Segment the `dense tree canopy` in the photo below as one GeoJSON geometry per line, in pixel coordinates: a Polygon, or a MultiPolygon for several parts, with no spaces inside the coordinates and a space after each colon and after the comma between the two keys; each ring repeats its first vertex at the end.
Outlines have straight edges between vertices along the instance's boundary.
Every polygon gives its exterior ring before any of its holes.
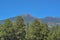
{"type": "Polygon", "coordinates": [[[58,26],[47,27],[49,26],[47,24],[39,23],[41,22],[37,19],[34,19],[34,21],[30,23],[26,24],[25,24],[23,19],[22,16],[18,16],[18,18],[17,16],[14,22],[12,22],[8,19],[6,19],[4,23],[0,24],[0,40],[60,40],[60,26],[56,25],[58,26]],[[27,28],[26,29],[26,27],[27,27],[27,28]]]}

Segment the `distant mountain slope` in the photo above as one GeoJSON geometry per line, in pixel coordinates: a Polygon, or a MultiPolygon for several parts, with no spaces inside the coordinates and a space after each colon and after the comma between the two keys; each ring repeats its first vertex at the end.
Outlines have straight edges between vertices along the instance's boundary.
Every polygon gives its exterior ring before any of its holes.
{"type": "MultiPolygon", "coordinates": [[[[39,18],[40,22],[44,23],[50,25],[48,26],[60,25],[60,18],[54,17],[56,18],[52,17],[46,17],[44,18],[39,18]]],[[[32,22],[35,18],[36,17],[32,17],[32,16],[28,14],[23,14],[25,15],[19,15],[22,16],[25,22],[28,23],[32,22]]],[[[16,18],[17,17],[13,17],[9,18],[12,22],[14,22],[16,18]]],[[[4,20],[0,20],[0,24],[4,22],[4,20]]]]}
{"type": "Polygon", "coordinates": [[[49,26],[60,25],[60,18],[54,17],[46,17],[41,19],[42,23],[45,23],[49,25],[49,26]]]}

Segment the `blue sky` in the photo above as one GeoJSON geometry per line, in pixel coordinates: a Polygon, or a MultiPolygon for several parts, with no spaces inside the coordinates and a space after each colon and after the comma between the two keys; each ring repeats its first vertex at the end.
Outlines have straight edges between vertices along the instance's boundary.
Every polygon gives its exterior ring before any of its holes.
{"type": "Polygon", "coordinates": [[[42,18],[48,16],[56,17],[60,17],[60,0],[0,0],[0,20],[7,19],[5,18],[13,17],[19,15],[28,13],[33,16],[38,18],[42,18]]]}

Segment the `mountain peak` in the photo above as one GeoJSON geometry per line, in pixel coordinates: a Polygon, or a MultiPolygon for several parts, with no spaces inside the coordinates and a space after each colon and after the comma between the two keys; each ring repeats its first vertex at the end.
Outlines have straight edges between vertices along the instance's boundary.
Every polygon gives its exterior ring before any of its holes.
{"type": "MultiPolygon", "coordinates": [[[[41,23],[45,23],[49,25],[54,25],[59,24],[60,26],[60,18],[56,17],[52,17],[48,16],[44,18],[39,19],[38,17],[39,21],[40,20],[41,23]]],[[[22,16],[25,22],[27,23],[31,22],[35,19],[37,19],[37,18],[34,17],[27,13],[28,14],[23,14],[18,16],[22,16]]],[[[17,17],[13,17],[9,18],[12,22],[14,22],[16,18],[17,17]]],[[[3,20],[0,20],[0,24],[1,24],[6,20],[1,21],[3,20]]]]}
{"type": "Polygon", "coordinates": [[[30,14],[23,14],[26,16],[30,16],[30,14]]]}
{"type": "Polygon", "coordinates": [[[21,16],[32,16],[29,14],[24,14],[21,16]]]}

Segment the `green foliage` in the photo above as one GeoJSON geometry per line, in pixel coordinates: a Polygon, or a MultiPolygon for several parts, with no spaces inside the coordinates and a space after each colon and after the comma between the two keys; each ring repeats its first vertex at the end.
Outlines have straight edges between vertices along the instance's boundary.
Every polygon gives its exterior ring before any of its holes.
{"type": "Polygon", "coordinates": [[[51,28],[48,36],[49,36],[48,39],[49,40],[60,40],[60,26],[56,26],[51,28]]]}
{"type": "Polygon", "coordinates": [[[39,19],[35,19],[30,26],[30,28],[28,30],[28,34],[27,34],[29,39],[32,40],[47,40],[48,32],[48,26],[46,25],[41,24],[38,20],[39,19]]]}
{"type": "Polygon", "coordinates": [[[1,28],[0,31],[1,40],[3,39],[6,40],[10,40],[11,39],[12,27],[12,22],[8,19],[6,20],[5,21],[1,26],[3,27],[0,27],[1,28]]]}
{"type": "Polygon", "coordinates": [[[22,17],[20,16],[17,17],[15,22],[16,22],[15,26],[17,27],[16,30],[16,34],[19,40],[24,40],[25,38],[25,34],[26,34],[24,21],[22,17]]]}
{"type": "Polygon", "coordinates": [[[7,18],[3,24],[0,24],[0,40],[60,40],[60,26],[56,25],[58,26],[51,27],[47,27],[49,26],[46,24],[39,23],[41,22],[37,19],[36,19],[31,23],[25,24],[23,18],[20,16],[16,17],[16,20],[13,22],[12,22],[8,19],[7,18]]]}

